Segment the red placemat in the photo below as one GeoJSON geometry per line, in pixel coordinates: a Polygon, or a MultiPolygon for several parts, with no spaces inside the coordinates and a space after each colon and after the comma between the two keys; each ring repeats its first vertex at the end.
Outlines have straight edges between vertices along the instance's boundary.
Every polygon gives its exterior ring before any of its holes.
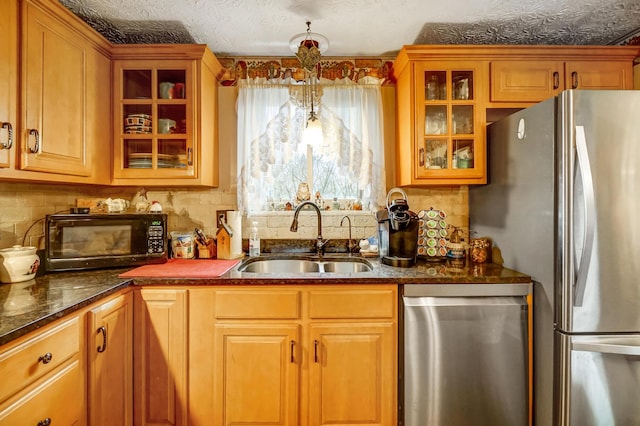
{"type": "Polygon", "coordinates": [[[221,276],[235,266],[240,261],[237,259],[226,260],[224,259],[169,259],[166,263],[145,265],[118,275],[129,278],[133,277],[174,278],[208,278],[221,276]]]}

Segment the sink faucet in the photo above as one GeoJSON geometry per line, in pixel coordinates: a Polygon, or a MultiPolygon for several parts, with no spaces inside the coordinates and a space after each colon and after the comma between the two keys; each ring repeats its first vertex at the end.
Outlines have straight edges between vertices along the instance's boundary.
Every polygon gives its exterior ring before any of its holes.
{"type": "Polygon", "coordinates": [[[349,227],[349,231],[348,250],[348,255],[351,256],[352,254],[353,249],[352,242],[352,234],[351,221],[349,217],[345,215],[345,216],[342,217],[340,224],[340,226],[343,226],[344,219],[347,219],[349,227]]]}
{"type": "Polygon", "coordinates": [[[290,229],[291,232],[297,232],[298,226],[298,216],[300,211],[304,206],[308,205],[312,207],[316,210],[317,216],[317,222],[318,226],[316,247],[316,251],[318,255],[322,255],[324,251],[324,247],[328,241],[323,240],[322,235],[322,227],[321,212],[318,206],[314,202],[310,201],[305,201],[298,205],[295,211],[293,220],[290,229]]]}

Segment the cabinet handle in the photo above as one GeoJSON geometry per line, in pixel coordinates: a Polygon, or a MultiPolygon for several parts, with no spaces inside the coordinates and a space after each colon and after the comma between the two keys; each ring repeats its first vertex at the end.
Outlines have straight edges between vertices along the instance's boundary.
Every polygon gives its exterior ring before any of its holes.
{"type": "Polygon", "coordinates": [[[557,71],[553,73],[553,88],[554,90],[559,88],[560,82],[559,75],[559,71],[558,73],[557,71]]]}
{"type": "Polygon", "coordinates": [[[572,83],[572,89],[577,89],[579,84],[578,77],[578,73],[575,71],[571,73],[572,83]]]}
{"type": "Polygon", "coordinates": [[[30,129],[28,133],[30,136],[34,136],[35,140],[35,147],[33,148],[29,147],[29,152],[32,153],[38,153],[40,149],[40,138],[39,131],[36,129],[30,129]]]}
{"type": "Polygon", "coordinates": [[[44,364],[48,364],[52,359],[52,353],[51,355],[50,351],[39,357],[38,361],[43,363],[44,364]]]}
{"type": "Polygon", "coordinates": [[[318,340],[314,340],[314,362],[317,363],[319,362],[318,354],[318,350],[319,342],[318,340]]]}
{"type": "Polygon", "coordinates": [[[420,167],[424,167],[425,161],[425,150],[424,148],[420,148],[419,151],[419,165],[420,167]]]}
{"type": "Polygon", "coordinates": [[[290,362],[293,363],[295,362],[294,356],[294,352],[295,342],[296,341],[292,340],[290,342],[290,362]]]}
{"type": "Polygon", "coordinates": [[[46,418],[42,420],[37,423],[37,426],[50,426],[51,424],[51,419],[47,417],[48,418],[46,418]]]}
{"type": "Polygon", "coordinates": [[[13,129],[11,123],[7,122],[3,122],[1,128],[6,128],[8,132],[8,136],[7,143],[1,143],[0,146],[3,149],[11,149],[11,148],[13,144],[13,129]]]}
{"type": "Polygon", "coordinates": [[[189,166],[193,165],[193,152],[192,148],[188,148],[187,151],[187,162],[189,166]]]}
{"type": "Polygon", "coordinates": [[[107,332],[106,327],[102,326],[98,328],[97,333],[98,334],[102,333],[103,341],[102,345],[98,346],[97,350],[100,354],[101,353],[105,351],[107,346],[107,332]]]}

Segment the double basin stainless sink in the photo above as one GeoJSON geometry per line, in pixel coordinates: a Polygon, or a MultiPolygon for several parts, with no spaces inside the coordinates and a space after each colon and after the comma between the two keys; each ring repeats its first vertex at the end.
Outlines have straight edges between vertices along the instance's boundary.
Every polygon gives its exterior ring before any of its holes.
{"type": "Polygon", "coordinates": [[[353,257],[326,257],[304,256],[261,256],[244,260],[238,267],[238,272],[269,274],[286,274],[291,273],[295,274],[316,273],[350,273],[367,272],[373,270],[373,265],[365,259],[353,257]]]}

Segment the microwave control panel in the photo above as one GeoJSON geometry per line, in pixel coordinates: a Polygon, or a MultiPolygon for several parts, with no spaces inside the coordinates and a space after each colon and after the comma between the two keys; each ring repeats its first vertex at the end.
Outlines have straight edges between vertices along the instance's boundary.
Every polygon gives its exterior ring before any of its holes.
{"type": "Polygon", "coordinates": [[[148,228],[148,253],[163,253],[165,250],[165,230],[162,221],[153,221],[148,228]]]}

